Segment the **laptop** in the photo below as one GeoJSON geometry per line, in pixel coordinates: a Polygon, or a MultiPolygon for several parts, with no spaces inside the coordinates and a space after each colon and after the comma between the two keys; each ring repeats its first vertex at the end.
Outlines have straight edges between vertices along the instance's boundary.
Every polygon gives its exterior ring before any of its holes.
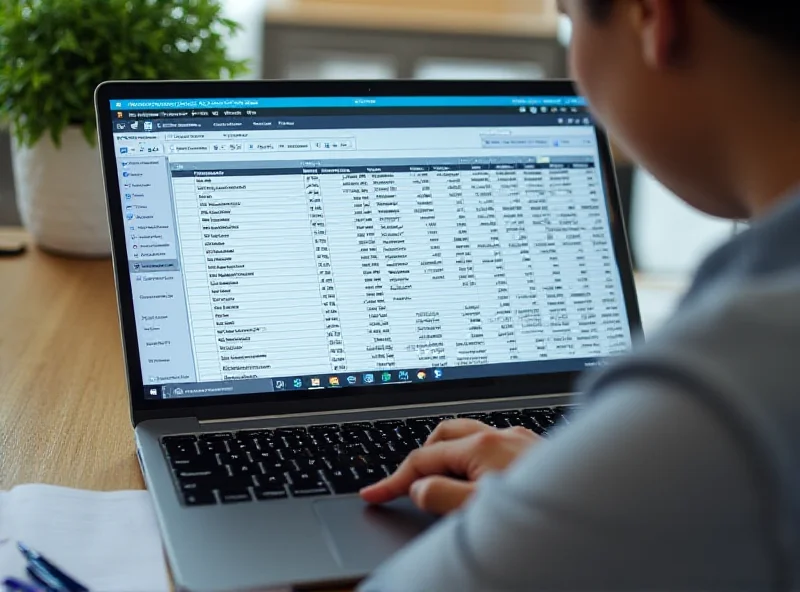
{"type": "Polygon", "coordinates": [[[221,82],[108,82],[97,88],[96,104],[132,419],[141,470],[153,500],[177,589],[211,591],[345,586],[358,581],[436,520],[403,499],[381,508],[360,501],[357,490],[389,474],[444,419],[467,416],[500,428],[521,425],[546,436],[570,418],[574,377],[629,350],[640,331],[639,312],[608,142],[570,82],[229,81],[221,82]]]}

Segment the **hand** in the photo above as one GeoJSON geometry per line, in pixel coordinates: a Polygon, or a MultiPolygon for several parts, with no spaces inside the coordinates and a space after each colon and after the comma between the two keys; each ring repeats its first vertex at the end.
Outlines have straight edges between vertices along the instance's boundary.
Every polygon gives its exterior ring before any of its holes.
{"type": "Polygon", "coordinates": [[[440,423],[428,438],[423,447],[415,450],[407,457],[394,474],[371,486],[360,491],[364,501],[375,504],[385,503],[408,493],[416,505],[426,511],[438,514],[446,514],[462,506],[474,492],[477,479],[487,472],[502,471],[541,438],[523,427],[496,429],[475,420],[457,419],[440,423]]]}

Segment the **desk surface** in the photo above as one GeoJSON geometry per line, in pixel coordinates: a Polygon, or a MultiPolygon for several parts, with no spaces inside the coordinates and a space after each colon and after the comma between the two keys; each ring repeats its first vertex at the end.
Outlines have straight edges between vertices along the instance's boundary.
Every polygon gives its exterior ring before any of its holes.
{"type": "MultiPolygon", "coordinates": [[[[31,248],[25,256],[0,260],[0,491],[21,483],[38,482],[89,489],[106,490],[142,488],[143,483],[135,457],[122,358],[113,275],[110,260],[73,260],[55,257],[31,248]]],[[[645,319],[664,316],[665,309],[672,303],[680,282],[649,280],[641,296],[645,319]]],[[[19,231],[0,230],[0,236],[25,235],[19,231]]]]}
{"type": "MultiPolygon", "coordinates": [[[[26,255],[15,258],[0,258],[0,491],[21,483],[38,482],[97,490],[140,489],[144,486],[136,461],[128,409],[113,277],[109,261],[87,261],[58,258],[32,249],[26,255]]],[[[12,232],[0,231],[4,237],[12,232]]]]}

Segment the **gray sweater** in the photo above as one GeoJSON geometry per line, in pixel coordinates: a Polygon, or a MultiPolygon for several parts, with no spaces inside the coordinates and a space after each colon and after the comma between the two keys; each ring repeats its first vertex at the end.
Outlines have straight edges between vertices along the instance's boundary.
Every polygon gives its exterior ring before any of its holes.
{"type": "Polygon", "coordinates": [[[800,194],[714,253],[701,267],[691,288],[666,328],[638,351],[583,381],[584,406],[571,423],[531,450],[504,473],[483,477],[473,500],[465,509],[448,517],[377,570],[359,589],[363,592],[428,592],[488,590],[800,590],[800,194]]]}

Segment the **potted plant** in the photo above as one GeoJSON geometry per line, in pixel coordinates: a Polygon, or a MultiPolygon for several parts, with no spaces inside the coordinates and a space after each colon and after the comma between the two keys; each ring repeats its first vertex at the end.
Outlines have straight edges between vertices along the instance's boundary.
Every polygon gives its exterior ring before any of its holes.
{"type": "Polygon", "coordinates": [[[96,124],[93,100],[94,87],[105,80],[146,79],[210,79],[237,75],[245,71],[245,63],[227,57],[225,39],[239,29],[236,23],[224,17],[218,0],[1,0],[0,5],[0,123],[10,124],[18,206],[22,220],[38,245],[47,250],[79,256],[106,256],[111,251],[99,155],[96,146],[96,124]]]}

